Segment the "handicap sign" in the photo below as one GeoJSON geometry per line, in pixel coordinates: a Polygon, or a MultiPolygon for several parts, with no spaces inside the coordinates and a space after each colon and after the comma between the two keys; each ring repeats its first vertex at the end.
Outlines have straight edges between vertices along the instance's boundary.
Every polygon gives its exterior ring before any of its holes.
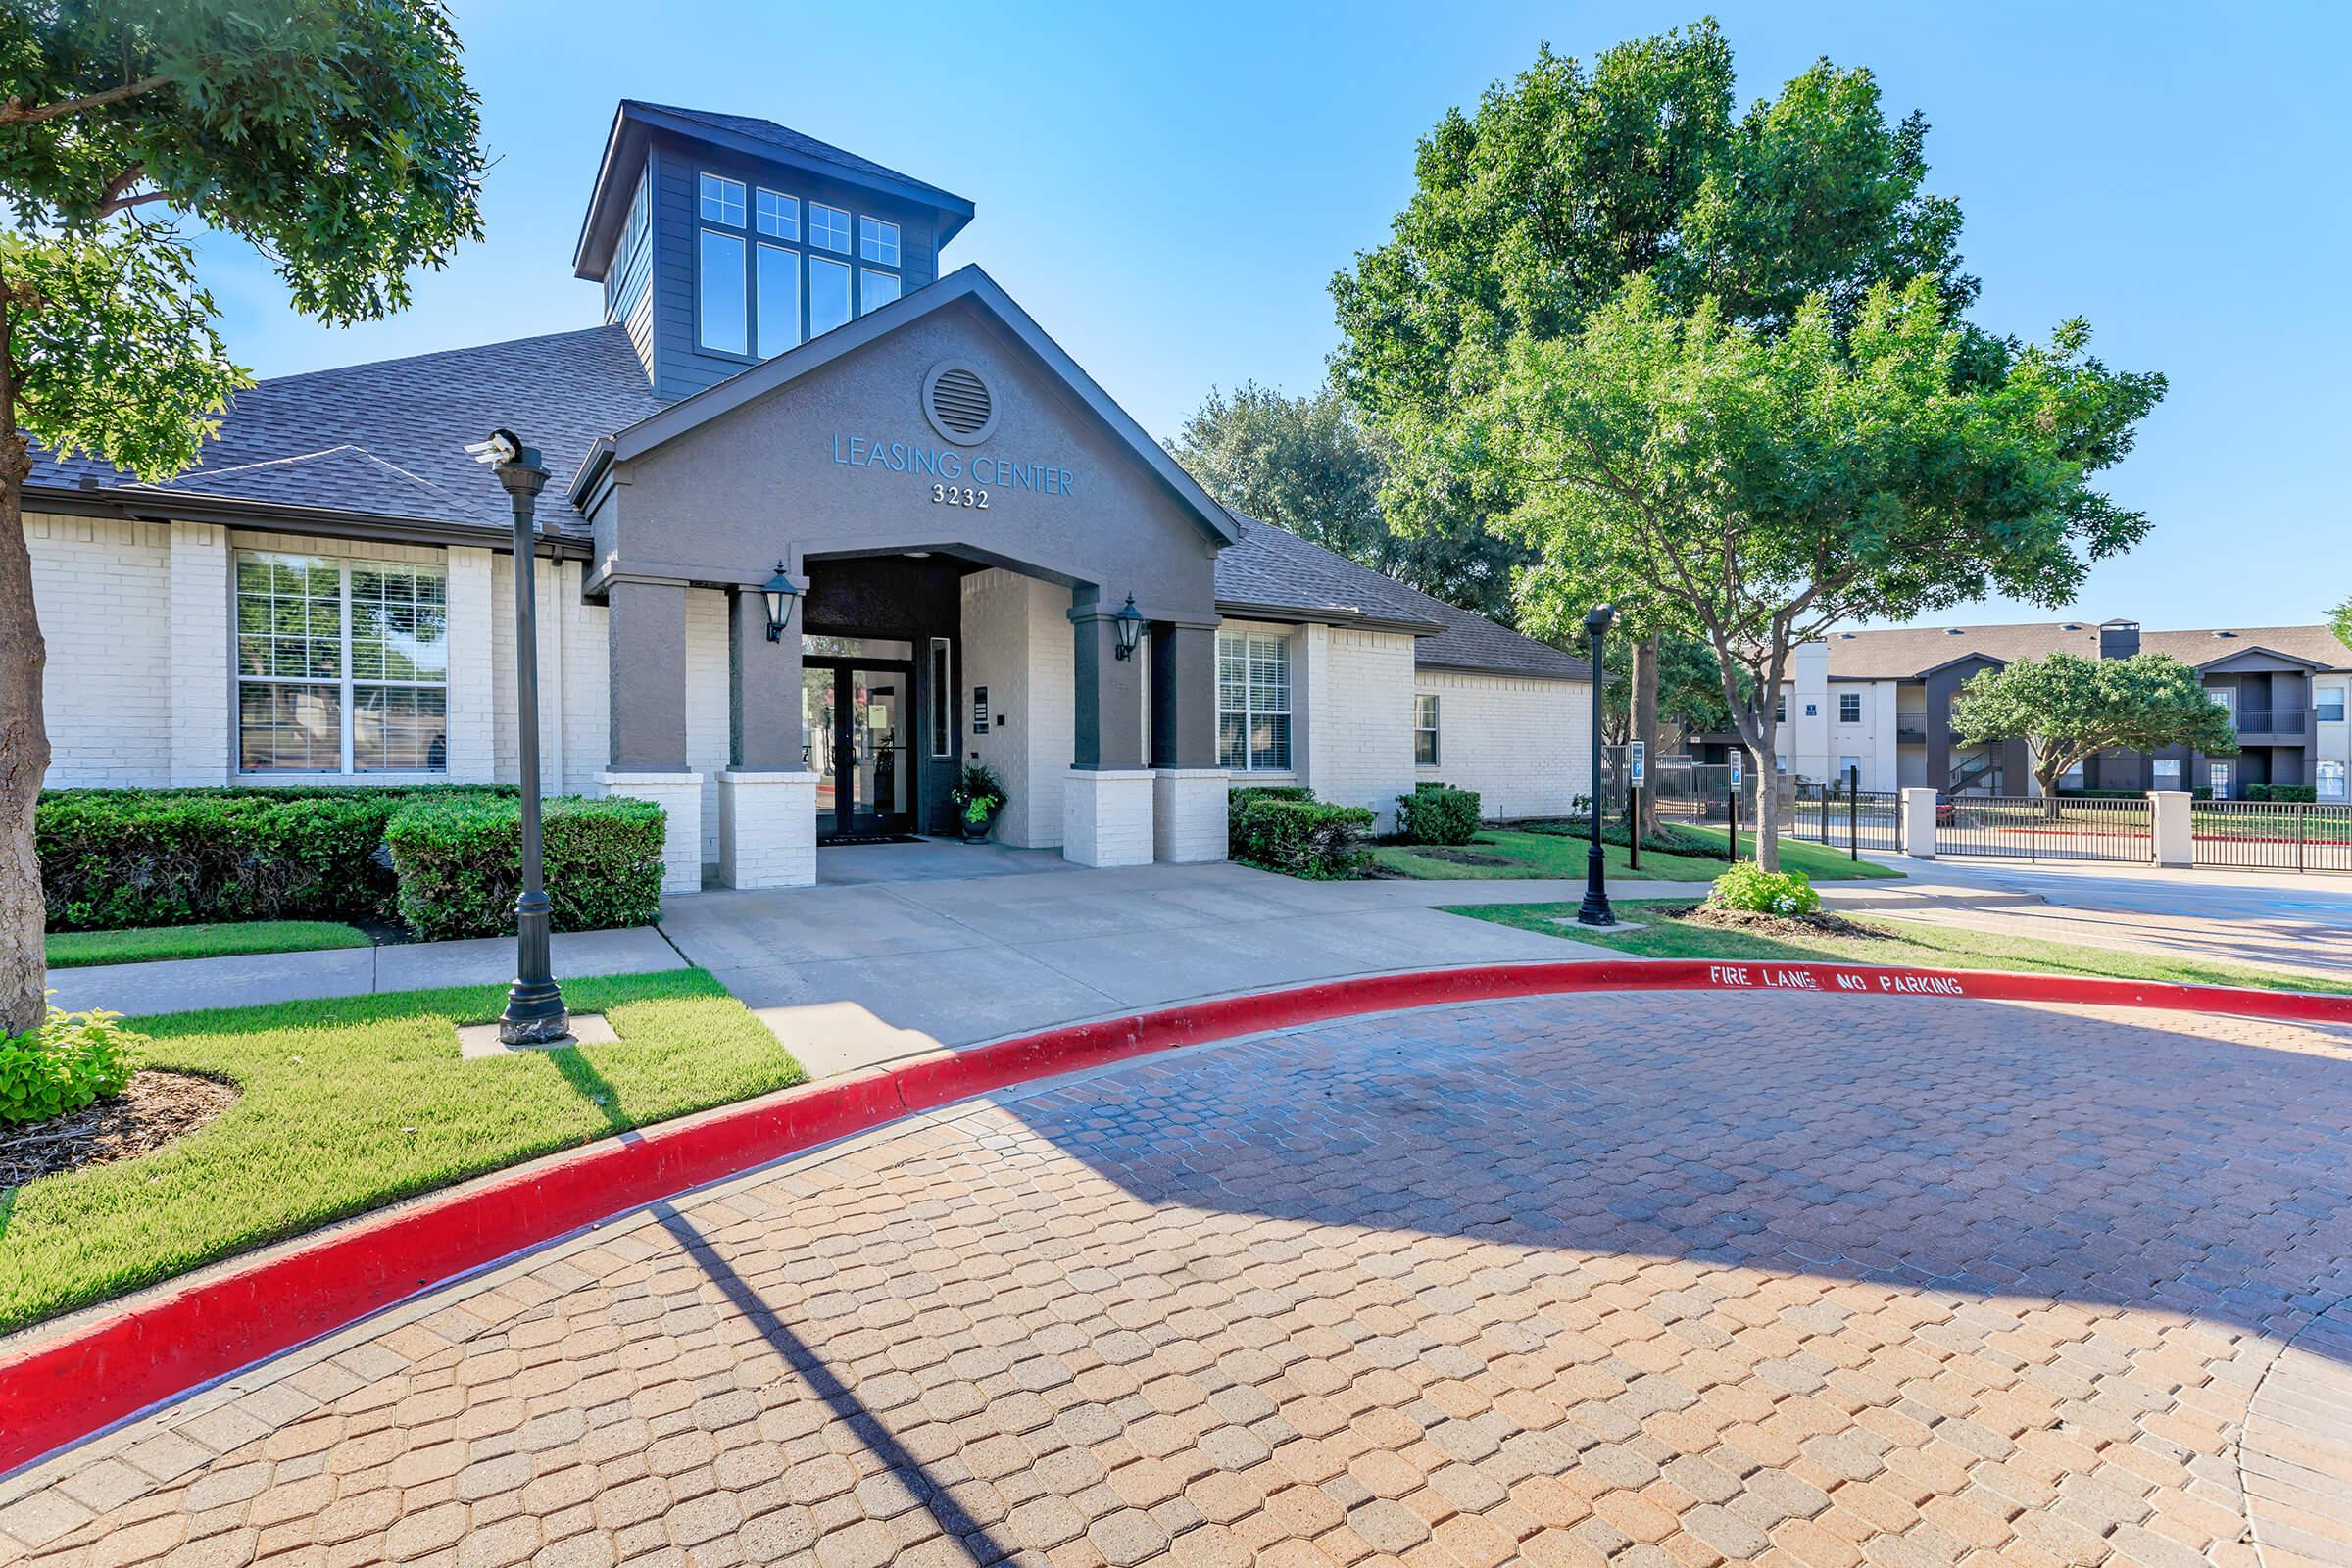
{"type": "Polygon", "coordinates": [[[1645,766],[1645,743],[1640,740],[1630,741],[1629,769],[1631,786],[1638,789],[1643,786],[1645,766]]]}

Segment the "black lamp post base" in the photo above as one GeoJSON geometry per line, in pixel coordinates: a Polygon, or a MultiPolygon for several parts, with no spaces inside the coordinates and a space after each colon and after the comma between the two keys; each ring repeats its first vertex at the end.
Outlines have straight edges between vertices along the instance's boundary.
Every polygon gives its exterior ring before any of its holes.
{"type": "Polygon", "coordinates": [[[568,1037],[571,1031],[569,1012],[558,987],[551,982],[541,986],[528,986],[518,981],[511,989],[507,1005],[499,1020],[499,1040],[507,1046],[540,1046],[568,1037]]]}
{"type": "Polygon", "coordinates": [[[1599,846],[1596,822],[1595,832],[1588,862],[1588,886],[1577,916],[1578,922],[1589,926],[1608,926],[1617,923],[1605,890],[1603,856],[1599,846]]]}

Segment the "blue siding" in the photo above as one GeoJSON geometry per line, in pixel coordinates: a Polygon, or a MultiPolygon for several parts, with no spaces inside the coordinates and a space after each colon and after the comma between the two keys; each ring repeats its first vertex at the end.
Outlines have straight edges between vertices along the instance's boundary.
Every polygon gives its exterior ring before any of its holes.
{"type": "Polygon", "coordinates": [[[607,320],[624,322],[640,359],[651,376],[654,368],[653,302],[651,285],[653,245],[650,207],[650,178],[642,173],[611,270],[606,279],[607,320]]]}
{"type": "MultiPolygon", "coordinates": [[[[652,282],[651,360],[654,389],[662,398],[683,397],[727,378],[757,362],[751,357],[713,353],[699,346],[696,331],[696,284],[699,173],[708,172],[801,198],[806,235],[808,206],[813,202],[845,209],[852,215],[852,251],[845,259],[855,267],[864,265],[857,254],[855,219],[860,214],[899,223],[902,237],[901,288],[907,293],[938,278],[938,211],[873,194],[857,187],[664,134],[654,137],[650,153],[652,282]]],[[[808,288],[802,288],[805,337],[808,288]]]]}

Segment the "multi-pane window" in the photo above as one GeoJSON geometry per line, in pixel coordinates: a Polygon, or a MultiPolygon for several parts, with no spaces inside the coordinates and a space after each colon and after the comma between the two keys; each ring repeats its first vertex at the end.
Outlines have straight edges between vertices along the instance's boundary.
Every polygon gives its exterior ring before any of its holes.
{"type": "Polygon", "coordinates": [[[1787,700],[1785,694],[1775,697],[1774,708],[1774,720],[1776,724],[1787,722],[1787,700]]]}
{"type": "Polygon", "coordinates": [[[901,294],[901,281],[897,274],[863,268],[860,272],[859,287],[860,291],[859,314],[865,314],[897,300],[901,294]]]}
{"type": "Polygon", "coordinates": [[[798,197],[761,188],[757,191],[757,224],[759,232],[764,236],[795,241],[800,239],[800,203],[798,197]]]}
{"type": "Polygon", "coordinates": [[[742,228],[746,220],[746,186],[742,181],[703,172],[699,179],[700,216],[705,220],[742,228]]]}
{"type": "Polygon", "coordinates": [[[741,237],[705,229],[699,231],[699,284],[698,342],[705,348],[739,356],[746,352],[747,318],[745,242],[741,237]]]}
{"type": "Polygon", "coordinates": [[[1439,762],[1439,697],[1435,694],[1415,694],[1415,764],[1422,766],[1436,766],[1439,762]]]}
{"type": "Polygon", "coordinates": [[[901,229],[898,223],[860,215],[858,219],[859,254],[862,260],[896,268],[901,264],[901,229]]]}
{"type": "Polygon", "coordinates": [[[2338,760],[2322,760],[2317,763],[2315,775],[2315,795],[2317,799],[2327,801],[2339,801],[2347,799],[2347,764],[2338,760]]]}
{"type": "Polygon", "coordinates": [[[236,564],[239,770],[250,772],[438,772],[446,770],[447,617],[445,579],[439,573],[409,566],[280,555],[242,554],[236,564]]]}
{"type": "Polygon", "coordinates": [[[808,205],[809,243],[820,248],[846,254],[851,250],[850,216],[845,210],[813,202],[808,205]]]}
{"type": "Polygon", "coordinates": [[[2343,722],[2346,717],[2346,687],[2339,685],[2319,685],[2314,688],[2315,719],[2320,722],[2343,722]]]}
{"type": "Polygon", "coordinates": [[[1838,700],[1838,722],[1850,724],[1862,722],[1862,699],[1859,693],[1840,693],[1838,700]]]}
{"type": "Polygon", "coordinates": [[[1291,764],[1290,668],[1287,640],[1273,634],[1221,632],[1218,638],[1218,694],[1219,766],[1242,770],[1288,770],[1291,764]]]}
{"type": "Polygon", "coordinates": [[[808,262],[809,332],[812,338],[846,323],[852,318],[852,270],[849,264],[812,256],[808,262]]]}

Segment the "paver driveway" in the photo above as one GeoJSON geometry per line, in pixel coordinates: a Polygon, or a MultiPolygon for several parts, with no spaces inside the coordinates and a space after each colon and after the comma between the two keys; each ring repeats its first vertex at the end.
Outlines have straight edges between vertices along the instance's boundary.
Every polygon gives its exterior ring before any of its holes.
{"type": "Polygon", "coordinates": [[[7,1491],[0,1525],[43,1562],[813,1562],[823,1568],[946,1568],[1004,1557],[1056,1564],[1588,1563],[2139,1562],[2347,1561],[2346,1325],[2324,1315],[2352,1293],[2352,1038],[2276,1025],[1967,1002],[1744,994],[1587,996],[1356,1020],[1155,1058],[929,1120],[651,1212],[466,1285],[53,1464],[7,1491]]]}

